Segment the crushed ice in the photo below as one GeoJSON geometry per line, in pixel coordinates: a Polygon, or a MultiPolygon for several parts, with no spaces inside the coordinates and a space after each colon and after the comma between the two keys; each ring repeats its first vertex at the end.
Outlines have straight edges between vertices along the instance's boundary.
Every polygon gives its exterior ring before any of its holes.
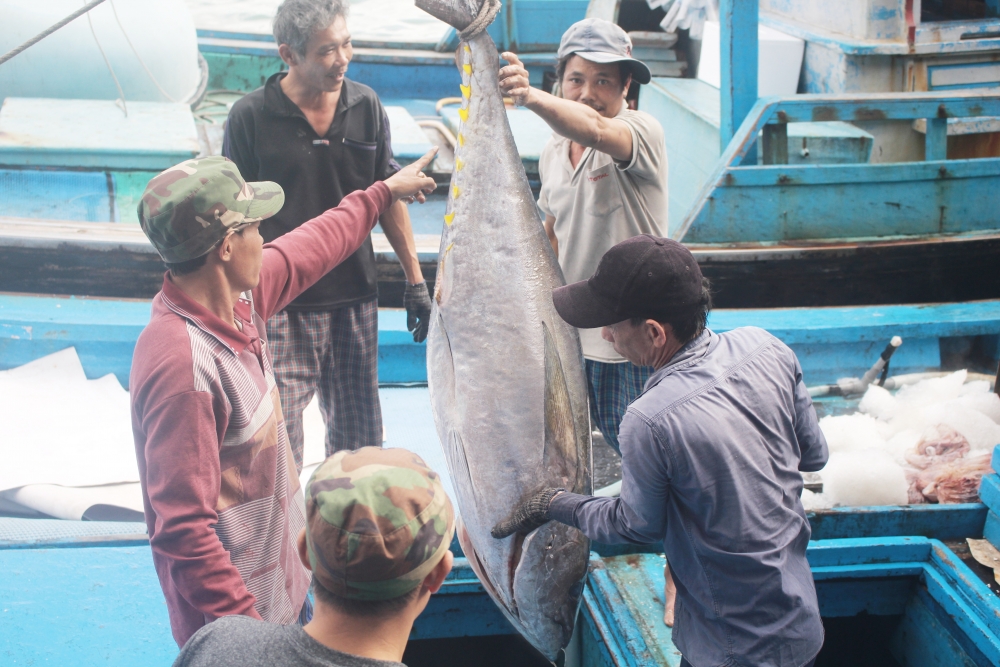
{"type": "Polygon", "coordinates": [[[903,387],[894,394],[881,387],[871,385],[859,404],[859,413],[824,417],[819,423],[830,448],[830,461],[820,473],[823,483],[823,493],[803,492],[802,501],[807,510],[824,509],[834,506],[853,506],[977,502],[980,478],[991,471],[990,463],[993,446],[1000,444],[1000,396],[990,391],[989,381],[966,382],[967,372],[963,370],[942,377],[930,378],[903,387]]]}

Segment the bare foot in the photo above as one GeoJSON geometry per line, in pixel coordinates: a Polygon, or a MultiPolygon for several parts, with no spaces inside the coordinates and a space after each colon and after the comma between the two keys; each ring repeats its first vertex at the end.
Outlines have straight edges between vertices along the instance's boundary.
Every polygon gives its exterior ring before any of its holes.
{"type": "Polygon", "coordinates": [[[665,598],[665,607],[663,619],[665,625],[669,627],[673,627],[674,621],[674,611],[676,596],[676,588],[669,568],[669,564],[665,564],[664,572],[665,582],[664,596],[665,598]]]}

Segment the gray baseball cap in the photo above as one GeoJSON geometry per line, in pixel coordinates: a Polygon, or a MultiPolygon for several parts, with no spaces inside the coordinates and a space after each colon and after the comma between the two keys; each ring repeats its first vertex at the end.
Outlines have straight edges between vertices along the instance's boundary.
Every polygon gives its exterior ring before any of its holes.
{"type": "Polygon", "coordinates": [[[651,76],[649,68],[643,62],[631,57],[632,45],[630,38],[622,28],[607,20],[595,18],[586,18],[572,25],[562,36],[557,56],[560,60],[574,54],[596,63],[627,62],[634,80],[641,84],[649,83],[651,76]]]}

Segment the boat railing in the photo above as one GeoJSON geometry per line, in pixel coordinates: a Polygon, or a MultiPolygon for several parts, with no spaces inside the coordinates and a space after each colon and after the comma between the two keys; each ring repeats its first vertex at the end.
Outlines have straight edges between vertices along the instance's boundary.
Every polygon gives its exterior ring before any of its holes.
{"type": "Polygon", "coordinates": [[[1000,158],[947,159],[949,120],[1000,116],[1000,92],[956,92],[892,93],[837,95],[816,94],[761,98],[751,110],[722,155],[683,222],[671,236],[687,243],[771,243],[897,237],[930,237],[955,234],[998,233],[1000,226],[995,201],[981,195],[1000,189],[1000,158]],[[909,122],[925,131],[925,160],[914,162],[838,164],[788,164],[788,124],[832,121],[861,122],[909,122]],[[761,145],[762,164],[757,164],[758,137],[761,145]]]}

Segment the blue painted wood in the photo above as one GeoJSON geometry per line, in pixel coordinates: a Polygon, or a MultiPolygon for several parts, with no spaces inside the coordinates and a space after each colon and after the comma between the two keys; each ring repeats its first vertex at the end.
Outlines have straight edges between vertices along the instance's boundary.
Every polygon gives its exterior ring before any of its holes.
{"type": "Polygon", "coordinates": [[[930,161],[939,161],[947,159],[947,127],[948,119],[944,118],[932,118],[927,120],[925,138],[925,160],[930,161]]]}
{"type": "Polygon", "coordinates": [[[14,217],[68,220],[90,222],[113,220],[114,209],[113,192],[109,191],[109,180],[106,172],[76,172],[64,171],[56,172],[25,169],[12,170],[0,170],[0,215],[14,217]]]}
{"type": "Polygon", "coordinates": [[[985,520],[983,531],[983,536],[991,542],[995,547],[1000,548],[1000,516],[993,511],[989,511],[985,520]]]}
{"type": "Polygon", "coordinates": [[[915,564],[912,572],[907,572],[881,579],[856,579],[857,572],[856,568],[845,568],[829,580],[817,579],[815,584],[821,615],[825,618],[853,617],[861,613],[880,616],[903,614],[908,601],[913,597],[914,581],[923,570],[922,565],[915,564]]]}
{"type": "Polygon", "coordinates": [[[1000,511],[1000,476],[995,474],[986,475],[982,478],[980,486],[979,495],[982,503],[995,512],[1000,511]]]}
{"type": "Polygon", "coordinates": [[[720,103],[721,109],[720,148],[725,149],[757,100],[758,54],[758,0],[721,0],[719,6],[720,22],[721,72],[720,103]]]}
{"type": "Polygon", "coordinates": [[[806,514],[812,527],[812,540],[829,540],[838,538],[917,535],[943,540],[956,540],[981,536],[988,511],[985,505],[977,503],[956,505],[909,505],[889,507],[839,507],[806,514]]]}
{"type": "Polygon", "coordinates": [[[993,453],[991,457],[991,467],[996,471],[1000,470],[1000,444],[994,447],[993,453]]]}
{"type": "MultiPolygon", "coordinates": [[[[894,637],[885,637],[902,665],[995,665],[999,659],[997,625],[1000,621],[1000,601],[942,542],[923,538],[906,537],[823,541],[810,543],[808,551],[823,617],[854,616],[862,612],[872,615],[903,615],[894,637]],[[900,641],[913,644],[907,651],[900,650],[900,641]],[[932,659],[917,653],[933,652],[932,659]]],[[[601,614],[609,626],[603,636],[612,638],[610,644],[625,648],[627,641],[640,648],[626,664],[646,664],[643,650],[655,647],[654,631],[662,614],[662,556],[640,554],[603,560],[604,567],[594,570],[584,600],[593,599],[594,616],[601,614]]]]}
{"type": "Polygon", "coordinates": [[[3,630],[0,634],[0,654],[5,664],[18,665],[43,664],[87,665],[102,664],[142,667],[171,664],[178,651],[171,635],[166,608],[148,547],[95,547],[83,549],[40,549],[0,551],[0,610],[3,630]]]}
{"type": "Polygon", "coordinates": [[[954,633],[928,608],[936,606],[925,593],[919,592],[906,603],[900,625],[891,638],[891,652],[900,658],[900,662],[910,667],[976,667],[977,663],[968,654],[955,638],[954,633]]]}
{"type": "Polygon", "coordinates": [[[931,557],[931,540],[924,537],[906,536],[900,537],[855,538],[821,540],[811,542],[806,554],[812,568],[865,564],[877,564],[911,562],[923,562],[931,557]]]}
{"type": "Polygon", "coordinates": [[[915,236],[922,239],[930,235],[983,231],[997,232],[996,216],[983,193],[1000,190],[1000,158],[967,161],[934,161],[902,164],[744,166],[762,128],[769,123],[845,120],[850,121],[933,119],[1000,114],[1000,95],[993,93],[924,93],[903,95],[875,94],[849,96],[801,95],[790,98],[765,98],[756,104],[724,152],[684,221],[670,232],[674,238],[690,243],[717,243],[915,236]]]}
{"type": "MultiPolygon", "coordinates": [[[[741,326],[757,326],[768,330],[795,350],[810,384],[828,383],[846,375],[858,376],[867,369],[893,335],[902,336],[904,344],[893,358],[894,373],[936,369],[940,364],[939,340],[943,338],[1000,334],[1000,300],[969,303],[899,306],[718,310],[712,312],[708,323],[717,333],[741,326]]],[[[89,378],[113,372],[126,387],[134,343],[149,317],[149,302],[140,300],[90,299],[17,295],[0,295],[0,370],[15,367],[70,346],[75,346],[89,378]]],[[[426,382],[425,346],[413,343],[403,310],[380,309],[380,383],[389,384],[426,382]]]]}

